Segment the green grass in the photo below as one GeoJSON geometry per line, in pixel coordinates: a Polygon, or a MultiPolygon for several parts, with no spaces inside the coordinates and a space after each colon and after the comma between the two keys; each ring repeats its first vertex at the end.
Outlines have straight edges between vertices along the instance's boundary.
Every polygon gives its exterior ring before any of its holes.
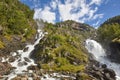
{"type": "Polygon", "coordinates": [[[82,44],[85,39],[84,33],[87,34],[89,33],[85,32],[77,31],[73,29],[70,27],[60,27],[50,24],[46,23],[44,29],[44,31],[48,32],[48,35],[47,35],[40,41],[38,50],[37,50],[35,54],[34,53],[36,60],[37,58],[39,63],[40,62],[42,66],[43,69],[47,69],[47,70],[51,69],[57,71],[64,71],[75,72],[80,70],[81,71],[83,70],[84,72],[85,67],[88,62],[88,56],[85,52],[85,49],[83,45],[82,44]],[[45,57],[42,57],[43,56],[45,57]]]}
{"type": "Polygon", "coordinates": [[[5,46],[5,45],[1,40],[0,42],[0,49],[4,48],[5,46]]]}

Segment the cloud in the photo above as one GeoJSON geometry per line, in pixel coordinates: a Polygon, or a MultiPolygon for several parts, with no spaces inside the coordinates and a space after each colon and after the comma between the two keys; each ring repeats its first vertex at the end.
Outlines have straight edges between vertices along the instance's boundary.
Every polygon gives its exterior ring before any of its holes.
{"type": "MultiPolygon", "coordinates": [[[[86,0],[64,0],[64,2],[61,2],[61,0],[53,0],[48,4],[47,4],[44,6],[40,8],[36,9],[35,10],[34,19],[44,19],[42,20],[47,21],[51,23],[55,23],[57,21],[56,18],[57,17],[59,16],[59,19],[58,18],[59,21],[72,20],[79,22],[83,22],[81,23],[88,21],[99,19],[103,17],[103,14],[100,13],[99,15],[97,12],[98,10],[100,5],[102,4],[102,0],[89,0],[91,1],[87,3],[86,0]],[[57,14],[56,12],[57,10],[57,14]],[[59,15],[58,14],[59,12],[59,15]]],[[[37,0],[34,1],[37,2],[37,0]]]]}
{"type": "Polygon", "coordinates": [[[41,20],[46,21],[50,23],[54,23],[55,21],[55,13],[50,10],[50,7],[47,7],[47,6],[43,9],[35,9],[34,18],[35,19],[43,19],[41,20]]]}
{"type": "Polygon", "coordinates": [[[100,0],[92,0],[90,3],[90,5],[97,4],[95,5],[99,5],[103,2],[100,0]]]}

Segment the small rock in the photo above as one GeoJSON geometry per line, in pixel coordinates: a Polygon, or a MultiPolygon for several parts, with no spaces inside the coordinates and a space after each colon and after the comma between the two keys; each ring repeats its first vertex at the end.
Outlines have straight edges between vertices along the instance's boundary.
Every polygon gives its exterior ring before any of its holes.
{"type": "Polygon", "coordinates": [[[105,74],[108,73],[109,73],[110,77],[114,79],[115,79],[116,74],[115,73],[112,69],[109,69],[107,68],[103,70],[105,74]]]}
{"type": "Polygon", "coordinates": [[[100,67],[105,68],[107,68],[107,66],[108,65],[104,64],[100,67]]]}
{"type": "Polygon", "coordinates": [[[27,65],[27,62],[23,61],[24,62],[20,62],[19,61],[18,66],[22,66],[27,65]]]}
{"type": "Polygon", "coordinates": [[[24,50],[24,52],[28,51],[29,47],[25,47],[27,48],[24,48],[23,52],[24,50]]]}
{"type": "Polygon", "coordinates": [[[25,57],[24,56],[24,60],[27,62],[31,62],[29,58],[25,57]]]}
{"type": "Polygon", "coordinates": [[[37,70],[38,69],[37,66],[32,65],[27,68],[29,70],[37,70]]]}
{"type": "Polygon", "coordinates": [[[9,62],[14,62],[15,61],[15,57],[10,57],[9,60],[9,62]]]}

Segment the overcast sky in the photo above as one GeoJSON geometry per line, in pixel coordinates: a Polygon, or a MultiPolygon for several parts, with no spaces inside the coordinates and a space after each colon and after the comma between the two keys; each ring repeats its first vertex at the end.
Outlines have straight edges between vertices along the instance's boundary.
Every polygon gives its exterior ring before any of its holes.
{"type": "Polygon", "coordinates": [[[34,17],[32,18],[37,19],[43,19],[45,21],[52,23],[54,23],[67,20],[72,20],[83,23],[86,23],[92,26],[97,27],[102,23],[109,18],[114,17],[112,16],[120,15],[120,0],[22,0],[20,1],[24,3],[25,4],[27,4],[30,8],[35,10],[34,17]]]}

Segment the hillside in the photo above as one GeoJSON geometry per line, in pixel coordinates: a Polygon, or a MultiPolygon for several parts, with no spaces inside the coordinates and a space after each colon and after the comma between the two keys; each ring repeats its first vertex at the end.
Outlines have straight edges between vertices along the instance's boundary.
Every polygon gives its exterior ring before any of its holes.
{"type": "Polygon", "coordinates": [[[36,32],[36,25],[33,19],[33,16],[34,12],[29,9],[29,7],[21,3],[17,0],[0,0],[0,55],[5,54],[3,53],[7,54],[22,47],[24,42],[27,40],[28,41],[29,41],[35,37],[33,36],[36,32]]]}
{"type": "MultiPolygon", "coordinates": [[[[33,58],[37,64],[37,66],[48,74],[55,73],[60,73],[60,74],[72,76],[76,78],[75,80],[91,80],[95,79],[95,80],[99,79],[98,80],[104,79],[102,80],[108,80],[112,79],[115,80],[115,75],[114,71],[103,66],[100,67],[98,62],[94,60],[92,55],[88,53],[88,52],[85,47],[85,43],[86,39],[94,37],[95,33],[96,30],[92,27],[88,25],[83,23],[79,23],[71,20],[68,20],[66,21],[54,24],[49,23],[45,22],[44,25],[44,29],[43,27],[44,32],[47,32],[47,34],[42,38],[37,46],[35,46],[35,50],[31,53],[31,58],[33,58]],[[106,78],[107,74],[113,76],[108,77],[107,76],[106,78]],[[107,70],[108,72],[106,73],[105,71],[107,70]]],[[[69,79],[69,76],[67,80],[72,80],[71,76],[69,79]]],[[[61,79],[66,79],[65,77],[63,78],[61,76],[61,79]]]]}
{"type": "Polygon", "coordinates": [[[102,24],[98,29],[98,38],[99,40],[102,44],[107,50],[109,56],[111,60],[112,58],[112,61],[119,62],[120,60],[119,55],[120,57],[120,52],[119,54],[120,48],[119,49],[120,45],[120,16],[116,16],[114,17],[109,19],[102,24]]]}
{"type": "MultiPolygon", "coordinates": [[[[29,9],[29,7],[19,2],[19,0],[0,0],[0,62],[0,79],[7,80],[45,80],[50,78],[51,77],[55,79],[66,80],[115,80],[115,73],[113,70],[106,68],[108,67],[104,64],[100,64],[94,59],[92,54],[89,54],[86,48],[85,47],[86,42],[85,44],[86,39],[90,38],[90,39],[96,36],[96,30],[92,27],[84,23],[80,23],[70,20],[65,21],[54,24],[45,22],[42,22],[38,20],[36,20],[36,22],[40,22],[38,26],[36,24],[34,20],[33,21],[33,16],[34,12],[33,11],[29,9]],[[42,30],[40,29],[38,28],[42,28],[42,30]]],[[[119,32],[117,27],[114,32],[117,31],[116,36],[110,36],[111,32],[109,30],[113,29],[113,27],[111,28],[106,32],[105,28],[102,27],[97,31],[101,33],[99,36],[100,40],[102,41],[110,40],[112,40],[108,42],[117,42],[118,38],[119,32]],[[105,32],[109,35],[104,36],[104,32],[105,32]]],[[[120,25],[116,23],[115,23],[115,25],[120,25]]]]}

